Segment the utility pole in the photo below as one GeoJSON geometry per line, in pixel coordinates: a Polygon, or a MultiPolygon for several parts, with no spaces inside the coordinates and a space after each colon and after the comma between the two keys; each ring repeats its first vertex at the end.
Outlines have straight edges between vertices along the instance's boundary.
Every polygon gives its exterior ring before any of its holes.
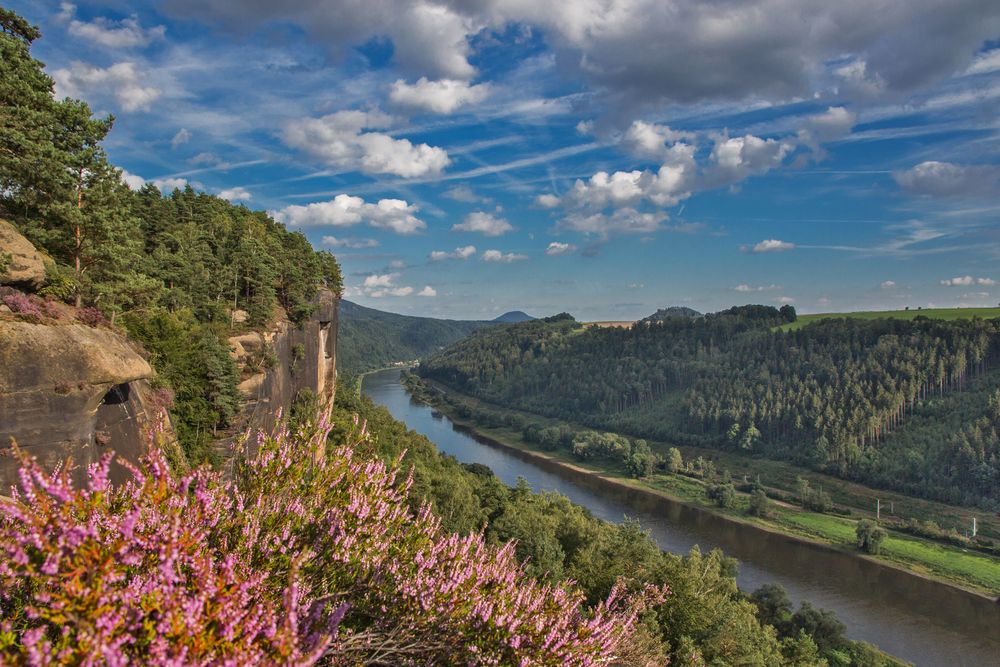
{"type": "Polygon", "coordinates": [[[973,516],[972,521],[972,538],[975,538],[977,534],[977,525],[976,518],[977,517],[973,516]]]}
{"type": "Polygon", "coordinates": [[[877,520],[880,520],[880,499],[878,498],[876,499],[877,503],[877,520]]]}

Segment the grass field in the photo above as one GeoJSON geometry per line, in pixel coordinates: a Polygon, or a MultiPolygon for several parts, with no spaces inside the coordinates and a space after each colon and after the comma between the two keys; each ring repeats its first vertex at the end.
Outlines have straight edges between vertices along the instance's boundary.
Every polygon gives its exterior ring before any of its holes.
{"type": "Polygon", "coordinates": [[[935,319],[951,320],[978,317],[985,319],[991,319],[1000,317],[1000,307],[992,308],[955,308],[919,309],[884,311],[863,311],[840,313],[824,313],[799,315],[797,321],[782,326],[781,330],[791,330],[798,329],[810,323],[824,319],[839,318],[873,319],[890,318],[911,320],[919,316],[935,319]]]}

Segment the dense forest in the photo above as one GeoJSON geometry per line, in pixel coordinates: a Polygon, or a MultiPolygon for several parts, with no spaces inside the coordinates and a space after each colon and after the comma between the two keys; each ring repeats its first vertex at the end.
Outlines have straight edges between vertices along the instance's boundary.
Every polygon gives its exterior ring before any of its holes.
{"type": "Polygon", "coordinates": [[[117,326],[144,345],[166,396],[172,395],[172,413],[177,434],[191,463],[206,460],[214,430],[225,426],[238,408],[238,374],[224,340],[235,327],[262,327],[283,312],[295,322],[309,316],[316,287],[325,284],[338,293],[342,287],[339,267],[332,254],[315,251],[301,233],[292,233],[266,215],[189,188],[164,195],[150,183],[135,192],[124,184],[121,170],[110,163],[101,143],[112,128],[113,117],[95,118],[84,101],[54,98],[52,80],[29,51],[40,32],[15,14],[0,7],[0,213],[51,259],[45,286],[35,295],[10,301],[27,309],[44,307],[44,300],[60,300],[77,306],[89,321],[117,326]]]}
{"type": "Polygon", "coordinates": [[[343,299],[340,305],[337,362],[340,373],[356,373],[383,367],[395,362],[412,361],[438,351],[462,338],[490,322],[449,320],[401,315],[364,307],[343,299]]]}
{"type": "Polygon", "coordinates": [[[1000,499],[1000,320],[892,320],[828,319],[788,332],[779,326],[794,319],[794,310],[746,305],[696,319],[679,317],[639,323],[630,328],[584,329],[568,315],[481,331],[421,363],[420,374],[490,402],[644,438],[726,448],[790,461],[848,478],[948,502],[996,507],[1000,499]]]}

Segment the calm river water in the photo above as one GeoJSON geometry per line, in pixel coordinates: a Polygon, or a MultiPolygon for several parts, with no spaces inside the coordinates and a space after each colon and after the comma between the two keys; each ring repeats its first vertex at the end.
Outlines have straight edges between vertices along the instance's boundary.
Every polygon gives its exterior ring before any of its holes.
{"type": "Polygon", "coordinates": [[[592,477],[533,461],[475,438],[426,405],[413,399],[399,383],[399,370],[388,370],[365,376],[362,390],[412,429],[428,437],[438,448],[463,462],[487,464],[505,483],[514,484],[519,476],[525,478],[534,490],[557,491],[607,521],[620,522],[626,516],[637,518],[664,550],[685,554],[696,543],[703,551],[718,547],[740,560],[738,583],[745,590],[752,590],[765,583],[775,582],[785,587],[793,601],[810,600],[815,606],[831,610],[847,625],[849,637],[868,641],[922,667],[1000,666],[1000,605],[860,559],[727,521],[695,508],[611,486],[592,477]]]}

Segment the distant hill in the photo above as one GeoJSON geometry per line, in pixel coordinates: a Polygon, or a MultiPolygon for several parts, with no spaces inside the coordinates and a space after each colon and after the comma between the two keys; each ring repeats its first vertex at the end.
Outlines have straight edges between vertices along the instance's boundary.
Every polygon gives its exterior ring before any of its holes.
{"type": "Polygon", "coordinates": [[[659,309],[653,314],[643,319],[642,321],[660,321],[672,317],[695,318],[701,317],[703,314],[693,309],[686,307],[673,306],[665,308],[659,309]]]}
{"type": "Polygon", "coordinates": [[[492,321],[496,323],[518,323],[537,319],[521,311],[509,311],[499,316],[492,321]]]}
{"type": "Polygon", "coordinates": [[[396,362],[413,360],[427,355],[460,340],[477,329],[492,324],[485,321],[450,320],[410,316],[387,312],[365,307],[343,299],[340,304],[337,362],[339,372],[361,372],[389,365],[396,362]]]}

